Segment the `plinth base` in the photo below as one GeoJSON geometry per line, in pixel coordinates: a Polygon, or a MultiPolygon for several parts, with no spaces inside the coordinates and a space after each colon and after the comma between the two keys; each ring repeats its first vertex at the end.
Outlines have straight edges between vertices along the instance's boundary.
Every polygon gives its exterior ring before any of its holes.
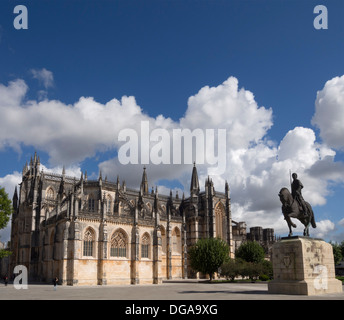
{"type": "Polygon", "coordinates": [[[289,238],[282,238],[282,240],[274,244],[272,250],[272,260],[273,264],[274,280],[268,283],[268,287],[269,293],[278,294],[315,295],[330,293],[341,293],[343,290],[341,281],[335,279],[335,273],[332,246],[321,239],[317,239],[306,237],[291,237],[289,238]]]}

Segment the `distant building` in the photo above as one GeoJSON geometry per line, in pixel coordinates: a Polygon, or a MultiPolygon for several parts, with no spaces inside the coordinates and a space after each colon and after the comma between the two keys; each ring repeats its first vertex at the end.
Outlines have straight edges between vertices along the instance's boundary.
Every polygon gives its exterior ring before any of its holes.
{"type": "Polygon", "coordinates": [[[254,227],[250,228],[250,232],[247,235],[247,240],[256,241],[260,243],[260,244],[264,249],[267,258],[270,258],[272,253],[272,246],[276,239],[275,238],[274,233],[274,229],[270,228],[267,228],[263,229],[262,227],[256,226],[258,227],[254,227]]]}
{"type": "Polygon", "coordinates": [[[237,222],[233,220],[232,221],[232,226],[233,242],[233,246],[234,254],[238,248],[239,248],[241,244],[247,240],[247,227],[246,222],[237,222]]]}
{"type": "Polygon", "coordinates": [[[238,249],[243,242],[248,241],[256,241],[264,248],[265,254],[267,259],[270,259],[272,250],[272,246],[276,239],[274,233],[274,229],[270,228],[263,229],[263,228],[258,226],[250,228],[250,232],[247,233],[247,227],[245,222],[236,222],[232,220],[232,229],[233,237],[234,253],[238,249]]]}

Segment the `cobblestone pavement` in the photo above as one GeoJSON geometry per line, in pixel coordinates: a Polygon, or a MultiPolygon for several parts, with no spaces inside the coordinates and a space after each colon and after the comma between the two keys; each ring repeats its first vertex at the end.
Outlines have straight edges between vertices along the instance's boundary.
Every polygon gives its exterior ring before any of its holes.
{"type": "Polygon", "coordinates": [[[57,286],[57,291],[54,290],[52,285],[38,284],[29,284],[27,289],[15,289],[11,283],[7,287],[2,283],[0,283],[0,300],[180,300],[249,300],[344,300],[344,293],[338,294],[328,294],[316,296],[283,295],[269,294],[267,283],[211,283],[189,280],[180,282],[172,281],[168,281],[158,285],[129,285],[107,286],[57,286]]]}

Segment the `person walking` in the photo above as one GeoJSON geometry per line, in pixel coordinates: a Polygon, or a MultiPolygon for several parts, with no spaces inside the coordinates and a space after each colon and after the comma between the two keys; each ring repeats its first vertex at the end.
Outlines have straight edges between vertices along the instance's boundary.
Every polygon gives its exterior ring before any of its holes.
{"type": "Polygon", "coordinates": [[[8,276],[6,275],[5,274],[4,279],[5,286],[7,286],[8,282],[8,276]]]}
{"type": "Polygon", "coordinates": [[[54,291],[56,291],[58,282],[58,278],[56,277],[53,279],[54,291]]]}

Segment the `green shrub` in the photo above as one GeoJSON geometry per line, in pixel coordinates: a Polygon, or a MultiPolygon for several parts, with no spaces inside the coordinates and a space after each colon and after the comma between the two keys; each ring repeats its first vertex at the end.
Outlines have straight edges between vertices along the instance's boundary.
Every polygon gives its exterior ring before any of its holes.
{"type": "Polygon", "coordinates": [[[258,263],[248,262],[238,258],[236,259],[231,259],[223,264],[220,271],[220,276],[232,281],[237,277],[240,276],[243,278],[248,278],[252,281],[259,279],[263,281],[271,280],[273,278],[272,263],[269,261],[264,260],[258,263]]]}
{"type": "Polygon", "coordinates": [[[236,258],[240,258],[247,262],[258,263],[262,262],[264,260],[265,254],[263,247],[257,242],[255,241],[249,241],[242,243],[238,249],[237,248],[236,255],[235,253],[236,258]]]}
{"type": "Polygon", "coordinates": [[[261,262],[262,266],[262,274],[267,275],[269,279],[268,280],[274,279],[273,278],[273,269],[272,262],[267,260],[264,260],[261,262]]]}
{"type": "Polygon", "coordinates": [[[271,279],[270,278],[269,276],[265,274],[261,274],[259,277],[259,280],[263,281],[267,281],[271,279]]]}
{"type": "Polygon", "coordinates": [[[237,277],[239,274],[239,265],[237,261],[233,259],[229,259],[227,262],[223,263],[220,269],[220,275],[221,277],[225,277],[228,280],[234,281],[235,277],[237,277]]]}

